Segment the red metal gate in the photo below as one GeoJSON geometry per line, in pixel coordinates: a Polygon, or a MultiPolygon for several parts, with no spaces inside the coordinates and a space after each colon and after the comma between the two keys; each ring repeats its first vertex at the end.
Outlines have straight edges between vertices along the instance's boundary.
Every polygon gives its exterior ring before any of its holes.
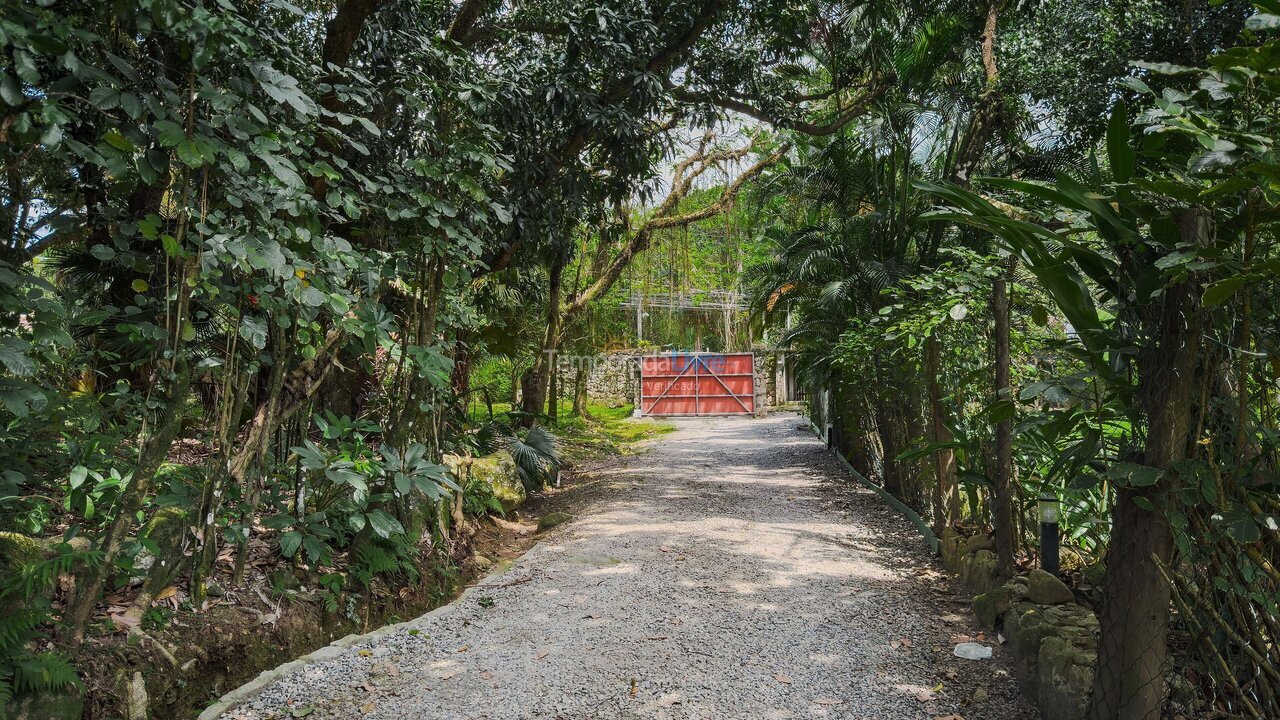
{"type": "Polygon", "coordinates": [[[643,415],[684,416],[708,415],[754,414],[754,386],[753,357],[750,353],[732,354],[700,353],[674,353],[640,358],[641,381],[640,406],[643,415]]]}

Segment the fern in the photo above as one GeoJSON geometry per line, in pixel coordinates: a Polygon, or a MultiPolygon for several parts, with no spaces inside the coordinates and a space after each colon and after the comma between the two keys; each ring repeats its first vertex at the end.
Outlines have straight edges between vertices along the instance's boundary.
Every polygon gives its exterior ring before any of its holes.
{"type": "Polygon", "coordinates": [[[474,517],[486,515],[493,515],[504,516],[505,512],[501,502],[494,494],[492,488],[488,483],[476,478],[470,478],[464,487],[463,494],[463,508],[465,513],[474,517]]]}
{"type": "Polygon", "coordinates": [[[75,669],[66,659],[55,653],[47,652],[28,656],[15,663],[14,668],[13,684],[16,692],[33,694],[70,688],[83,689],[75,669]]]}
{"type": "Polygon", "coordinates": [[[40,625],[48,620],[48,614],[29,608],[11,608],[0,617],[0,657],[4,657],[7,652],[21,647],[40,636],[36,630],[40,625]]]}
{"type": "Polygon", "coordinates": [[[393,536],[392,539],[372,541],[357,548],[355,556],[350,565],[350,572],[362,586],[368,588],[377,576],[394,577],[403,577],[413,583],[418,579],[419,573],[416,563],[417,548],[401,536],[393,536]]]}
{"type": "Polygon", "coordinates": [[[100,552],[72,552],[69,546],[61,545],[55,557],[24,567],[18,572],[0,580],[0,720],[9,720],[8,707],[11,702],[24,696],[84,689],[73,665],[64,658],[52,652],[33,653],[29,647],[32,643],[45,637],[40,628],[53,622],[48,599],[42,597],[58,576],[67,572],[78,563],[95,563],[100,561],[100,552]]]}

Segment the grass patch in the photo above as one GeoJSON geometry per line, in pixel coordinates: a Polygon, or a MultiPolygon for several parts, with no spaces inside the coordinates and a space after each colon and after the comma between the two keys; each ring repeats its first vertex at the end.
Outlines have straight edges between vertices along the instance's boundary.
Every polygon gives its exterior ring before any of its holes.
{"type": "Polygon", "coordinates": [[[588,404],[587,411],[591,418],[573,417],[562,417],[555,427],[567,451],[572,451],[580,448],[589,452],[593,449],[608,453],[624,453],[629,445],[674,431],[676,426],[668,422],[649,418],[632,418],[633,406],[629,404],[614,408],[601,405],[588,404]]]}
{"type": "MultiPolygon", "coordinates": [[[[587,412],[590,418],[571,416],[567,398],[558,420],[549,426],[559,439],[566,457],[573,462],[615,454],[625,454],[630,445],[674,431],[676,426],[668,422],[651,418],[632,418],[633,406],[628,404],[617,407],[588,403],[587,412]]],[[[469,420],[479,425],[490,420],[489,410],[483,403],[475,403],[469,409],[469,420]]],[[[492,419],[511,424],[512,403],[494,403],[492,419]]]]}

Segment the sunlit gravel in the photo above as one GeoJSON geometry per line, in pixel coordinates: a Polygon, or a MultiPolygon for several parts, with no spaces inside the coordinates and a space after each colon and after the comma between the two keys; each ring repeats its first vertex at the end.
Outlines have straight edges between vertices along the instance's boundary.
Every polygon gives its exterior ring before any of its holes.
{"type": "Polygon", "coordinates": [[[962,597],[938,570],[913,527],[870,492],[858,487],[794,414],[766,418],[677,420],[679,430],[595,476],[608,487],[594,507],[556,531],[500,575],[488,578],[459,602],[288,675],[221,717],[247,720],[305,717],[315,720],[442,718],[767,718],[1035,718],[1003,663],[1002,647],[992,660],[970,661],[951,655],[956,642],[980,638],[962,597]]]}

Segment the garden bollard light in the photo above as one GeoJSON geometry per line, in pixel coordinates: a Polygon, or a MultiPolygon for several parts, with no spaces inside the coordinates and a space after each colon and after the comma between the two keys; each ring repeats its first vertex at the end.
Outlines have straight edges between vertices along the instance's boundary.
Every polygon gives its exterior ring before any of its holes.
{"type": "Polygon", "coordinates": [[[1059,547],[1060,541],[1059,524],[1059,516],[1060,504],[1057,498],[1047,494],[1040,497],[1038,503],[1038,512],[1041,530],[1041,568],[1045,571],[1056,576],[1060,568],[1060,558],[1059,547]]]}

